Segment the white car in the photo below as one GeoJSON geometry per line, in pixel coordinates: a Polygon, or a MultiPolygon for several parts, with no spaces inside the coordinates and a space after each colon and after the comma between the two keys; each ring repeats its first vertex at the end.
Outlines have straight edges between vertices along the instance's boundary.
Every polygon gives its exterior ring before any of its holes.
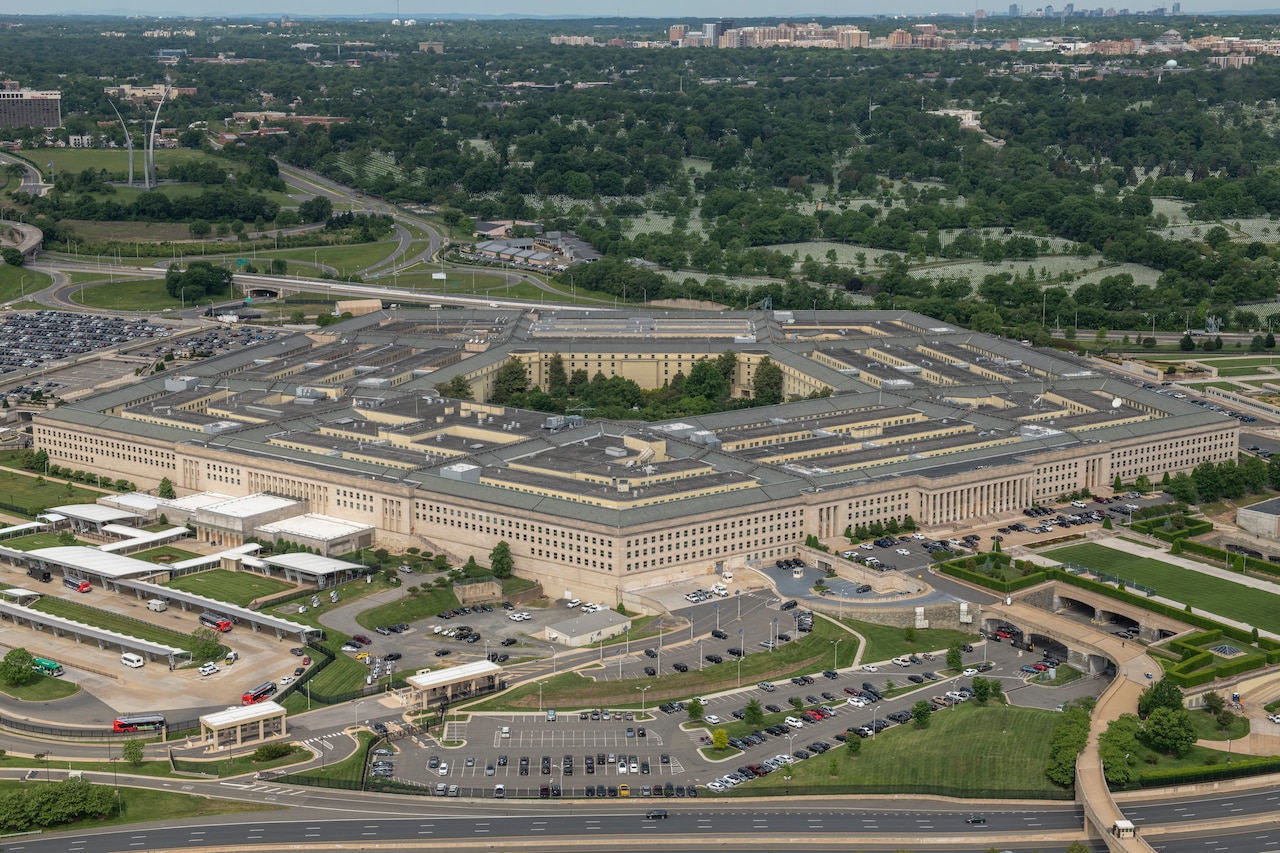
{"type": "Polygon", "coordinates": [[[788,716],[784,721],[786,725],[794,729],[799,729],[804,727],[804,722],[794,716],[788,716]]]}
{"type": "Polygon", "coordinates": [[[718,793],[723,792],[728,789],[723,783],[717,780],[713,780],[705,785],[708,789],[718,793]]]}
{"type": "Polygon", "coordinates": [[[904,548],[896,549],[896,553],[900,555],[906,556],[910,556],[910,551],[904,548]]]}
{"type": "Polygon", "coordinates": [[[878,672],[878,667],[874,665],[864,665],[860,668],[865,672],[871,672],[873,673],[878,672]]]}
{"type": "Polygon", "coordinates": [[[871,551],[875,549],[873,543],[867,542],[868,543],[863,543],[858,546],[860,548],[867,551],[871,551]]]}
{"type": "Polygon", "coordinates": [[[629,771],[626,763],[621,761],[617,763],[617,772],[620,774],[625,774],[629,771]]]}
{"type": "Polygon", "coordinates": [[[722,720],[716,715],[713,714],[704,716],[704,721],[713,725],[719,724],[722,720]]]}
{"type": "Polygon", "coordinates": [[[211,663],[206,663],[200,666],[199,673],[202,676],[206,676],[214,674],[220,671],[219,667],[215,664],[210,662],[211,663]]]}
{"type": "Polygon", "coordinates": [[[439,776],[446,776],[448,773],[448,763],[442,761],[439,766],[437,771],[439,776]]]}
{"type": "Polygon", "coordinates": [[[963,670],[962,675],[968,677],[975,676],[979,674],[978,670],[974,668],[967,668],[963,670]]]}
{"type": "Polygon", "coordinates": [[[926,539],[925,535],[921,533],[913,533],[912,536],[913,540],[922,541],[926,539]]]}
{"type": "Polygon", "coordinates": [[[582,603],[580,599],[575,598],[567,602],[567,607],[572,609],[579,607],[582,603]]]}
{"type": "Polygon", "coordinates": [[[291,683],[295,680],[293,676],[286,676],[281,678],[280,683],[282,685],[286,685],[291,683]]]}

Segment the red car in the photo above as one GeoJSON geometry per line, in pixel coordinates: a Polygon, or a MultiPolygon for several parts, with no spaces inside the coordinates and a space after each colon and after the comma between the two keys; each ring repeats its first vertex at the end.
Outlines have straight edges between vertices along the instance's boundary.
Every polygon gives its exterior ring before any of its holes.
{"type": "Polygon", "coordinates": [[[1045,672],[1049,667],[1042,663],[1037,663],[1032,665],[1034,669],[1040,672],[1045,672]]]}
{"type": "Polygon", "coordinates": [[[368,637],[361,634],[357,634],[352,637],[352,640],[363,646],[372,645],[372,640],[368,637]]]}
{"type": "Polygon", "coordinates": [[[844,693],[850,696],[856,696],[860,695],[858,690],[854,688],[850,687],[844,688],[844,693]]]}

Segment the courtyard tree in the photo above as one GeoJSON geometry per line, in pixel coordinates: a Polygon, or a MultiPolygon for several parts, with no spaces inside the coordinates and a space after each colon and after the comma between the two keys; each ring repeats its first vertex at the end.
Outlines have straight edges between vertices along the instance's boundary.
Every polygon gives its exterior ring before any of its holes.
{"type": "Polygon", "coordinates": [[[161,480],[157,490],[157,494],[160,498],[167,499],[172,499],[176,498],[176,492],[171,480],[166,477],[161,480]]]}
{"type": "Polygon", "coordinates": [[[34,679],[36,674],[33,665],[34,657],[24,648],[20,647],[10,650],[0,661],[0,676],[6,685],[13,686],[20,686],[28,683],[34,679]]]}
{"type": "Polygon", "coordinates": [[[509,543],[501,541],[490,551],[489,561],[492,572],[495,578],[504,579],[512,576],[514,562],[509,543]]]}

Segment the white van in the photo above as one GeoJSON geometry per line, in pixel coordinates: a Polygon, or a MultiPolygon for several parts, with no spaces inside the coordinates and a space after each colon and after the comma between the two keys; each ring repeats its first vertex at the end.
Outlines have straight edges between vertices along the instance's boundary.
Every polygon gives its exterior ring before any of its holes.
{"type": "Polygon", "coordinates": [[[162,599],[149,599],[147,602],[147,610],[155,612],[165,612],[167,609],[167,603],[162,599]]]}
{"type": "Polygon", "coordinates": [[[510,726],[502,726],[500,734],[501,738],[510,738],[511,734],[510,726]]]}
{"type": "Polygon", "coordinates": [[[143,666],[145,662],[143,658],[135,653],[126,652],[121,655],[121,663],[131,668],[139,668],[143,666]]]}

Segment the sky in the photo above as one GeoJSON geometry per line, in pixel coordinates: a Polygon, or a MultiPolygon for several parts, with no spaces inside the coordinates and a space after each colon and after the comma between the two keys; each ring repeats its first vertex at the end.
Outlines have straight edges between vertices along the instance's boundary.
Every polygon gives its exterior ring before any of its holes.
{"type": "MultiPolygon", "coordinates": [[[[35,7],[25,0],[0,0],[0,15],[14,15],[38,8],[39,14],[110,14],[258,16],[266,13],[304,17],[363,14],[409,18],[426,21],[443,14],[471,14],[475,9],[461,0],[438,0],[428,3],[417,0],[369,0],[354,3],[349,0],[44,0],[35,7]]],[[[796,20],[816,15],[853,16],[892,13],[905,14],[971,14],[974,8],[1007,9],[1009,0],[903,0],[890,6],[868,0],[807,0],[794,6],[777,0],[654,0],[643,6],[643,15],[665,22],[720,17],[773,17],[796,20]]],[[[549,17],[566,16],[606,16],[637,15],[637,6],[620,0],[586,3],[579,0],[547,0],[533,5],[524,0],[494,0],[483,5],[483,14],[549,17]]],[[[1184,12],[1210,13],[1237,10],[1244,12],[1276,8],[1276,0],[1226,0],[1218,2],[1182,2],[1184,12]]],[[[1095,6],[1140,9],[1171,5],[1172,0],[1096,0],[1095,6]]],[[[1038,8],[1046,2],[1060,7],[1066,0],[1022,0],[1025,8],[1038,8]]]]}

